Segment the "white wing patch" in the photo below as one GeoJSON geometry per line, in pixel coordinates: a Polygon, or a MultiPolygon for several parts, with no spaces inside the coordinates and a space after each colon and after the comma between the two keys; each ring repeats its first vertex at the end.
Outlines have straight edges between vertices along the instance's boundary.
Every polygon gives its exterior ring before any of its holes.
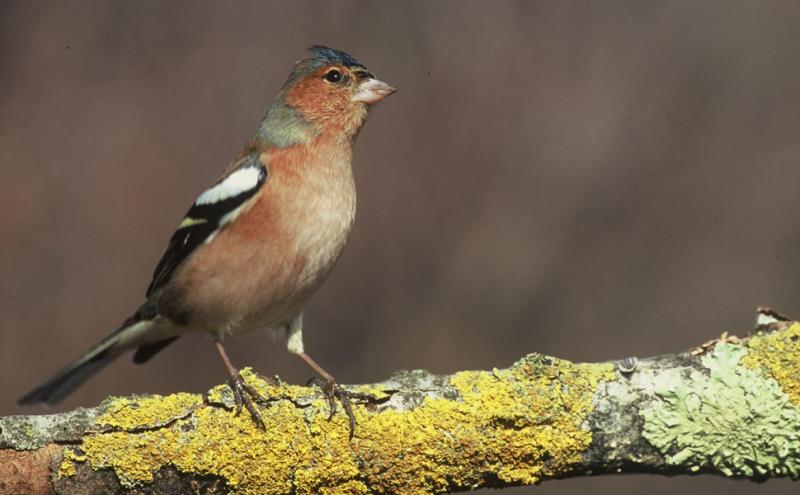
{"type": "Polygon", "coordinates": [[[258,167],[246,167],[236,171],[218,184],[202,193],[195,202],[196,205],[213,204],[241,194],[253,189],[258,185],[261,172],[258,167]]]}

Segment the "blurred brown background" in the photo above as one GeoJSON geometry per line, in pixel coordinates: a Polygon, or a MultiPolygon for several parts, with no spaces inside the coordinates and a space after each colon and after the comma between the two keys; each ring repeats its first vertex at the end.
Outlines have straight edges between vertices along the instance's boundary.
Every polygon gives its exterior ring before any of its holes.
{"type": "MultiPolygon", "coordinates": [[[[504,366],[531,350],[584,361],[659,354],[690,347],[728,330],[742,334],[752,328],[755,306],[763,303],[800,318],[800,226],[796,217],[800,207],[800,3],[796,2],[629,2],[230,2],[90,1],[0,3],[0,226],[0,414],[42,412],[15,406],[15,399],[110,331],[140,303],[154,267],[180,217],[249,135],[305,46],[318,42],[350,51],[381,78],[399,87],[399,92],[375,109],[358,142],[355,165],[359,191],[359,217],[345,256],[307,312],[306,348],[344,383],[378,381],[400,368],[425,368],[439,373],[504,366]]],[[[95,404],[108,394],[204,390],[225,379],[223,367],[207,338],[188,338],[141,368],[121,359],[58,408],[95,404]]],[[[757,485],[711,478],[629,476],[549,482],[534,491],[547,494],[592,493],[791,493],[797,487],[786,480],[757,485]]],[[[254,335],[229,342],[234,362],[304,383],[311,371],[266,336],[254,335]]],[[[535,493],[531,487],[507,493],[535,493]]]]}

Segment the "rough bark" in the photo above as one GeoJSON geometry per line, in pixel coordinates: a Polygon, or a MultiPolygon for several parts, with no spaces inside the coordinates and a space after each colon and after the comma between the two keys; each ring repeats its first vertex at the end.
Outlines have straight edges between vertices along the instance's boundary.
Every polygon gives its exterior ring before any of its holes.
{"type": "Polygon", "coordinates": [[[443,493],[532,484],[549,479],[633,471],[667,475],[706,473],[753,480],[799,476],[800,460],[800,326],[763,307],[756,334],[745,338],[724,337],[690,351],[644,359],[629,358],[604,363],[578,364],[538,354],[530,354],[507,368],[436,376],[422,370],[401,371],[381,383],[350,388],[375,395],[375,399],[355,405],[358,426],[351,440],[346,416],[340,411],[330,420],[328,405],[318,390],[266,380],[247,370],[245,377],[267,399],[259,406],[267,431],[258,430],[246,412],[236,416],[228,387],[219,385],[204,396],[186,394],[109,398],[97,407],[44,416],[0,417],[0,493],[61,494],[86,493],[399,494],[443,493]]]}

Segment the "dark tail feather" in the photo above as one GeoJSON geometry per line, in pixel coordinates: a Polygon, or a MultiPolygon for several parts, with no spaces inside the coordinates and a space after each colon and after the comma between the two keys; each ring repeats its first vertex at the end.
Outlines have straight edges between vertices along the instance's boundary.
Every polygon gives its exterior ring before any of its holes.
{"type": "Polygon", "coordinates": [[[118,356],[120,352],[114,352],[114,345],[118,331],[101,342],[80,358],[61,370],[47,381],[18,400],[18,405],[32,405],[38,403],[44,403],[48,405],[54,405],[62,400],[93,375],[111,362],[118,356]]]}
{"type": "Polygon", "coordinates": [[[82,356],[62,369],[47,381],[18,400],[18,405],[28,405],[39,403],[53,405],[59,402],[92,376],[110,363],[117,357],[131,347],[135,346],[142,329],[139,325],[150,322],[140,320],[141,316],[138,311],[137,314],[130,318],[116,331],[97,344],[82,356]]]}
{"type": "Polygon", "coordinates": [[[180,337],[176,336],[139,346],[133,357],[133,362],[138,365],[144,363],[180,337]]]}

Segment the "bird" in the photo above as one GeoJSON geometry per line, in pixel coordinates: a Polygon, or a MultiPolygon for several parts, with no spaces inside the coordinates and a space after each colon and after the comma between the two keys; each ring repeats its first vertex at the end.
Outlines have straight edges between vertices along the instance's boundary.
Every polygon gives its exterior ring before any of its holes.
{"type": "Polygon", "coordinates": [[[320,377],[316,380],[326,393],[333,416],[338,398],[349,417],[351,436],[356,423],[350,405],[351,394],[338,385],[333,377],[304,351],[303,316],[306,305],[331,271],[346,245],[356,214],[356,193],[352,167],[353,146],[371,107],[397,90],[379,79],[347,52],[315,44],[309,57],[298,61],[252,136],[228,164],[214,184],[200,194],[179,223],[155,269],[143,303],[116,330],[17,401],[21,405],[56,404],[117,357],[133,350],[133,362],[141,365],[182,336],[199,332],[209,334],[227,371],[238,414],[244,405],[259,428],[265,426],[252,401],[260,399],[257,391],[246,383],[223,347],[224,338],[266,329],[285,336],[288,350],[303,359],[320,377]]]}

